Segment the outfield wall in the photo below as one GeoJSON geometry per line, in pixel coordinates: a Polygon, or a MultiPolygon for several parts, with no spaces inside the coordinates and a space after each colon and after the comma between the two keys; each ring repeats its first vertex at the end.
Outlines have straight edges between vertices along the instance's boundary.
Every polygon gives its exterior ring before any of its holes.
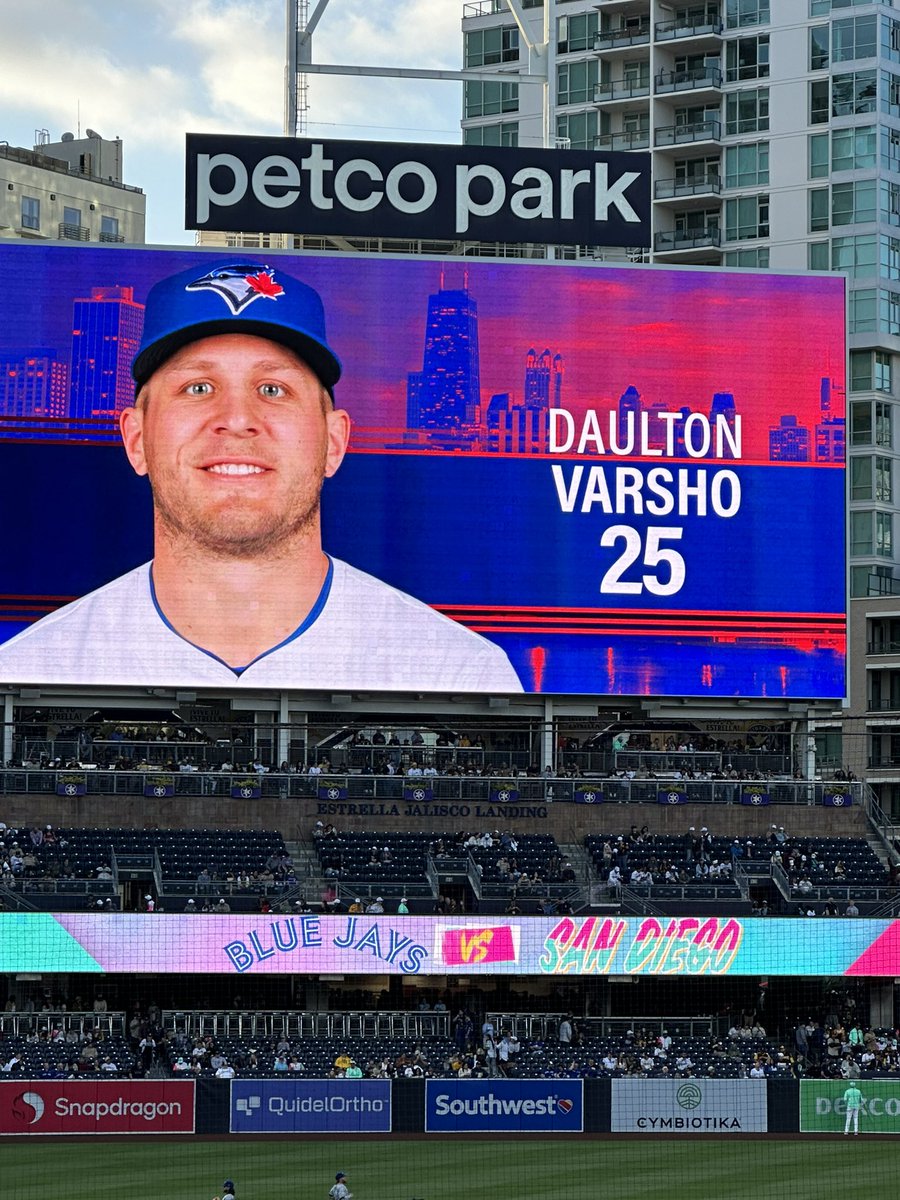
{"type": "MultiPolygon", "coordinates": [[[[847,1084],[836,1080],[581,1079],[401,1079],[397,1080],[245,1079],[232,1080],[20,1080],[0,1082],[0,1136],[25,1135],[203,1134],[208,1136],[365,1134],[388,1135],[499,1134],[638,1134],[644,1136],[843,1133],[845,1113],[842,1096],[847,1084]]],[[[900,1134],[900,1080],[872,1079],[858,1082],[864,1097],[859,1132],[867,1134],[900,1134]]]]}

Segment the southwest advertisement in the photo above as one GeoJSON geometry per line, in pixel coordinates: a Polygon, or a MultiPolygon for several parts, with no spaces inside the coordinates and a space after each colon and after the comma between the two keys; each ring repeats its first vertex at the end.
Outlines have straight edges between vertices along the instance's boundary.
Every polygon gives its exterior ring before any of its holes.
{"type": "Polygon", "coordinates": [[[232,1080],[230,1133],[387,1133],[391,1131],[391,1082],[387,1080],[353,1080],[278,1079],[274,1080],[232,1080]]]}
{"type": "Polygon", "coordinates": [[[840,278],[616,266],[111,248],[9,243],[0,248],[4,278],[19,281],[0,295],[0,513],[6,541],[0,567],[0,679],[20,684],[490,694],[532,693],[825,698],[845,695],[845,570],[841,549],[821,531],[845,526],[844,282],[840,278]],[[61,503],[59,480],[72,482],[61,503]]]}
{"type": "MultiPolygon", "coordinates": [[[[847,1080],[807,1079],[800,1082],[800,1131],[806,1133],[844,1133],[847,1107],[843,1098],[852,1081],[847,1080]]],[[[859,1134],[900,1134],[900,1082],[883,1078],[872,1078],[853,1081],[862,1093],[858,1124],[859,1134]]]]}
{"type": "Polygon", "coordinates": [[[658,1133],[666,1136],[682,1133],[758,1133],[767,1131],[766,1080],[715,1080],[700,1078],[664,1080],[612,1079],[611,1131],[615,1133],[658,1133]]]}
{"type": "Polygon", "coordinates": [[[466,1080],[428,1079],[426,1083],[425,1132],[464,1133],[494,1133],[498,1132],[535,1133],[574,1133],[583,1131],[583,1080],[466,1080]]]}
{"type": "Polygon", "coordinates": [[[894,977],[900,975],[900,921],[884,919],[741,919],[730,917],[528,917],[490,922],[467,916],[452,924],[413,916],[299,916],[146,914],[30,913],[0,913],[0,973],[107,973],[316,974],[322,973],[373,974],[671,976],[675,977],[780,975],[894,977]]]}
{"type": "Polygon", "coordinates": [[[193,1081],[153,1080],[112,1080],[92,1081],[18,1080],[0,1083],[0,1135],[45,1134],[187,1134],[195,1132],[195,1085],[193,1081]]]}

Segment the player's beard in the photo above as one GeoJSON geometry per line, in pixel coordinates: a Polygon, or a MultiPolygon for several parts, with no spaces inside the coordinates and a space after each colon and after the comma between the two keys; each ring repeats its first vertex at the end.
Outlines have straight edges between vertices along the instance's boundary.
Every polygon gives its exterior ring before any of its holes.
{"type": "Polygon", "coordinates": [[[311,534],[318,536],[322,481],[320,477],[307,492],[282,511],[272,508],[255,511],[237,504],[231,507],[221,504],[212,510],[198,510],[189,506],[175,488],[153,487],[155,517],[161,531],[167,535],[174,547],[178,546],[221,560],[277,559],[311,534]]]}

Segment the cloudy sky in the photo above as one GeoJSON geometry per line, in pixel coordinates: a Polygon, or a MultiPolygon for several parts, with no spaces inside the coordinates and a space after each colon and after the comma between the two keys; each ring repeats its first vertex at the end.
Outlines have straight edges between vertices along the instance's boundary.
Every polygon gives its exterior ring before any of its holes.
{"type": "MultiPolygon", "coordinates": [[[[144,0],[117,4],[110,0],[32,0],[16,8],[16,22],[5,22],[0,80],[0,141],[31,148],[37,130],[46,129],[52,142],[64,132],[94,129],[104,137],[124,139],[125,182],[142,187],[148,196],[147,241],[162,244],[193,242],[195,235],[184,231],[184,136],[187,131],[269,135],[282,133],[285,26],[285,0],[144,0]]],[[[313,38],[313,61],[460,69],[462,0],[332,0],[313,38]]],[[[313,136],[410,141],[459,142],[460,84],[310,76],[308,133],[313,136]]]]}

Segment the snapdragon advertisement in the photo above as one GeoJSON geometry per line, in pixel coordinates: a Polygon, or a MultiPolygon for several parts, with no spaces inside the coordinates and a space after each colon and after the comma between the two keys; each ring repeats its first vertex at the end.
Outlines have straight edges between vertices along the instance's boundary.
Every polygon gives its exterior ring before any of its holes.
{"type": "Polygon", "coordinates": [[[5,278],[18,281],[0,294],[0,463],[5,551],[0,562],[0,679],[11,683],[294,689],[461,694],[539,693],[819,698],[844,696],[844,284],[841,278],[629,267],[8,244],[0,248],[5,278]]]}
{"type": "Polygon", "coordinates": [[[832,975],[883,977],[900,975],[900,921],[879,919],[739,919],[732,917],[530,917],[489,921],[469,917],[450,923],[435,918],[403,916],[299,916],[43,913],[0,913],[0,972],[208,973],[225,975],[346,973],[357,974],[435,975],[674,976],[832,975]]]}
{"type": "Polygon", "coordinates": [[[0,1135],[45,1134],[166,1134],[194,1132],[195,1085],[193,1081],[156,1080],[152,1081],[112,1080],[83,1081],[38,1079],[34,1080],[17,1079],[13,1082],[0,1082],[0,1135]]]}

